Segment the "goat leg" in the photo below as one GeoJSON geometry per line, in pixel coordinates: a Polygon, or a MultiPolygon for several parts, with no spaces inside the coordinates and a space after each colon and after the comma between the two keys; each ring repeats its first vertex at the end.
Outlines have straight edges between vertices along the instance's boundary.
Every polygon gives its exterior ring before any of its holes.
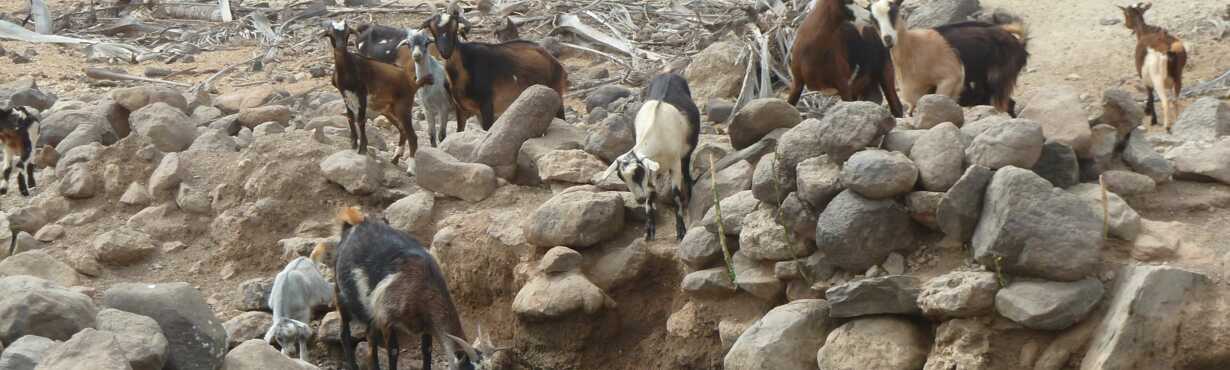
{"type": "MultiPolygon", "coordinates": [[[[367,339],[369,349],[368,370],[379,370],[378,351],[378,344],[381,342],[379,336],[379,328],[372,326],[369,321],[368,329],[369,327],[367,339]]],[[[396,369],[390,368],[390,370],[394,370],[396,369]]]]}
{"type": "Polygon", "coordinates": [[[421,338],[420,348],[423,362],[422,367],[423,370],[430,370],[432,362],[431,361],[432,339],[431,334],[427,333],[423,333],[420,338],[421,338]]]}
{"type": "Polygon", "coordinates": [[[1147,97],[1146,101],[1145,112],[1151,115],[1151,125],[1145,127],[1146,133],[1152,125],[1157,125],[1157,116],[1156,111],[1154,105],[1154,92],[1152,87],[1150,87],[1146,89],[1147,91],[1147,97]]]}
{"type": "Polygon", "coordinates": [[[393,331],[392,325],[388,325],[385,336],[388,361],[388,369],[392,370],[396,370],[398,369],[397,365],[399,349],[398,334],[393,331]]]}
{"type": "Polygon", "coordinates": [[[651,191],[645,202],[646,218],[646,235],[645,240],[650,241],[654,239],[656,233],[655,204],[654,200],[657,195],[651,191]]]}
{"type": "Polygon", "coordinates": [[[480,122],[484,130],[490,130],[495,121],[495,117],[493,103],[494,102],[489,99],[481,104],[480,111],[480,122]]]}
{"type": "Polygon", "coordinates": [[[8,151],[5,150],[3,160],[3,178],[0,178],[0,195],[7,194],[8,188],[8,180],[10,176],[12,168],[11,167],[11,157],[8,151]]]}
{"type": "Polygon", "coordinates": [[[309,333],[299,333],[301,334],[298,339],[298,353],[299,359],[305,362],[310,362],[310,357],[308,353],[308,348],[307,344],[308,338],[309,333]]]}
{"type": "Polygon", "coordinates": [[[357,125],[359,137],[358,150],[358,154],[366,154],[368,143],[366,132],[366,121],[367,99],[366,94],[360,97],[357,125]]]}
{"type": "Polygon", "coordinates": [[[26,161],[26,168],[27,182],[29,187],[32,188],[37,186],[34,174],[34,166],[32,162],[26,161]]]}
{"type": "Polygon", "coordinates": [[[350,137],[352,146],[352,150],[358,150],[358,136],[356,118],[356,113],[352,109],[348,107],[346,113],[348,121],[348,125],[350,132],[350,137]]]}
{"type": "Polygon", "coordinates": [[[27,184],[26,180],[28,176],[26,176],[26,165],[25,160],[19,159],[16,165],[17,172],[16,179],[18,186],[20,194],[27,197],[29,196],[29,188],[27,184]]]}
{"type": "Polygon", "coordinates": [[[357,364],[354,351],[355,347],[351,335],[350,325],[351,319],[350,314],[343,307],[340,295],[340,282],[334,287],[334,302],[338,302],[337,307],[337,312],[339,313],[341,330],[340,337],[343,353],[343,364],[350,370],[358,370],[357,364]]]}

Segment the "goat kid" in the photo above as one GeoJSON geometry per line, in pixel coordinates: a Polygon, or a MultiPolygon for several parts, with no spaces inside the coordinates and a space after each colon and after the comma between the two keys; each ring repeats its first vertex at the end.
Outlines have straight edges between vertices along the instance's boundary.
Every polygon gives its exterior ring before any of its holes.
{"type": "Polygon", "coordinates": [[[1154,103],[1154,93],[1161,101],[1163,116],[1163,125],[1168,132],[1173,125],[1172,106],[1181,94],[1183,70],[1187,60],[1187,53],[1183,42],[1161,27],[1145,23],[1144,14],[1152,7],[1152,3],[1142,2],[1126,7],[1120,7],[1125,17],[1125,25],[1137,38],[1137,42],[1135,54],[1136,70],[1146,86],[1147,98],[1145,111],[1151,115],[1151,125],[1158,125],[1158,118],[1154,103]]]}
{"type": "Polygon", "coordinates": [[[878,88],[885,98],[893,115],[900,118],[903,114],[901,104],[896,91],[895,68],[886,47],[881,41],[873,27],[854,23],[855,15],[850,6],[853,0],[817,0],[814,9],[808,14],[799,28],[792,48],[790,66],[792,78],[788,103],[796,105],[805,87],[829,95],[836,95],[847,101],[857,100],[873,95],[878,88]]]}
{"type": "Polygon", "coordinates": [[[452,300],[443,274],[432,255],[414,238],[381,222],[367,219],[358,209],[351,207],[343,210],[339,215],[342,227],[335,268],[337,308],[341,318],[341,335],[344,363],[352,370],[357,369],[349,323],[353,320],[368,323],[368,339],[370,346],[369,369],[378,370],[377,346],[383,344],[388,352],[388,369],[396,369],[399,350],[399,338],[412,338],[416,334],[420,334],[423,369],[431,369],[431,349],[433,337],[440,339],[448,356],[449,369],[453,370],[486,368],[486,353],[478,351],[464,340],[464,334],[457,311],[452,300]]]}
{"type": "Polygon", "coordinates": [[[672,183],[671,192],[676,208],[675,212],[677,239],[681,240],[686,232],[684,224],[684,214],[689,203],[693,181],[691,173],[691,157],[699,136],[699,111],[694,102],[687,81],[677,74],[669,73],[655,76],[644,90],[645,100],[634,120],[636,143],[632,150],[618,157],[601,177],[605,179],[616,172],[639,202],[643,203],[647,213],[646,240],[653,240],[656,230],[656,198],[655,183],[658,176],[669,175],[672,183]]]}
{"type": "MultiPolygon", "coordinates": [[[[428,132],[432,146],[436,147],[438,142],[442,142],[446,135],[449,114],[455,109],[450,91],[451,87],[444,67],[431,55],[429,45],[434,42],[424,31],[406,29],[407,37],[399,43],[399,47],[404,46],[410,48],[416,78],[420,87],[417,94],[419,102],[423,109],[428,122],[428,132]]],[[[458,120],[459,131],[465,122],[458,120]]]]}
{"type": "Polygon", "coordinates": [[[268,303],[273,312],[273,323],[263,339],[271,344],[273,339],[277,339],[283,353],[289,355],[289,349],[292,344],[298,344],[299,358],[308,362],[307,343],[310,336],[310,329],[305,323],[311,320],[313,307],[326,306],[332,299],[332,287],[317,267],[314,260],[304,257],[298,257],[290,262],[275,278],[268,303]]]}
{"type": "MultiPolygon", "coordinates": [[[[567,89],[567,74],[560,62],[545,49],[534,42],[517,40],[496,44],[473,42],[462,42],[458,37],[458,21],[461,17],[460,7],[451,6],[447,12],[433,15],[420,28],[427,29],[435,40],[436,48],[445,63],[456,112],[458,131],[463,131],[467,118],[477,114],[483,129],[490,129],[496,120],[527,87],[540,84],[552,88],[563,98],[567,89]]],[[[564,119],[564,110],[562,106],[557,113],[558,118],[564,119]]]]}
{"type": "Polygon", "coordinates": [[[12,161],[16,160],[17,177],[18,189],[22,196],[29,196],[29,189],[35,187],[34,166],[30,160],[33,147],[30,135],[30,128],[38,122],[37,116],[30,107],[20,106],[11,108],[5,107],[0,109],[0,145],[3,145],[3,178],[0,178],[0,195],[7,194],[9,178],[14,166],[12,161]]]}
{"type": "MultiPolygon", "coordinates": [[[[349,35],[355,32],[342,21],[334,21],[327,25],[326,36],[330,39],[334,57],[335,69],[332,83],[339,90],[345,101],[352,145],[360,154],[365,154],[367,149],[366,124],[366,113],[369,106],[392,122],[399,132],[398,149],[393,158],[393,163],[398,164],[403,154],[407,152],[412,158],[417,150],[417,138],[412,123],[412,112],[414,97],[418,88],[412,73],[408,73],[409,65],[404,68],[363,57],[347,50],[349,35]]],[[[409,167],[413,172],[413,164],[409,167]]]]}

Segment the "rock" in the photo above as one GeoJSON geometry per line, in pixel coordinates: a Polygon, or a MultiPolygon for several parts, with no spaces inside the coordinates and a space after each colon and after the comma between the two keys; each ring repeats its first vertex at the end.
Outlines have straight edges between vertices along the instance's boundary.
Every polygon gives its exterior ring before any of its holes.
{"type": "Polygon", "coordinates": [[[1109,228],[1110,234],[1123,240],[1131,241],[1136,239],[1140,232],[1141,224],[1141,216],[1133,209],[1119,196],[1112,192],[1106,193],[1106,209],[1103,208],[1103,193],[1099,186],[1092,184],[1082,183],[1067,189],[1067,191],[1078,196],[1086,202],[1098,219],[1102,219],[1105,213],[1109,212],[1109,228]]]}
{"type": "Polygon", "coordinates": [[[1103,92],[1101,123],[1114,127],[1119,141],[1125,140],[1130,132],[1140,125],[1144,118],[1144,112],[1128,92],[1115,88],[1107,88],[1103,92]]]}
{"type": "MultiPolygon", "coordinates": [[[[694,219],[706,216],[714,203],[714,192],[717,191],[717,197],[721,199],[727,199],[752,187],[755,176],[753,166],[746,161],[740,161],[717,172],[717,185],[715,190],[712,177],[708,174],[697,180],[692,189],[692,195],[688,205],[690,217],[694,219]]],[[[760,162],[768,160],[768,156],[760,162]]],[[[754,192],[750,194],[755,199],[754,192]]],[[[726,212],[724,208],[724,217],[726,212]]]]}
{"type": "Polygon", "coordinates": [[[360,154],[351,150],[344,150],[335,153],[321,161],[319,166],[320,170],[330,182],[340,185],[349,193],[359,195],[371,194],[380,188],[383,180],[383,170],[379,162],[370,156],[360,154]]]}
{"type": "Polygon", "coordinates": [[[970,16],[979,10],[980,6],[978,0],[961,0],[957,1],[937,0],[909,0],[904,6],[909,12],[908,24],[910,28],[931,28],[966,20],[970,16]]]}
{"type": "Polygon", "coordinates": [[[177,109],[182,113],[186,113],[190,112],[187,101],[181,92],[172,88],[153,85],[146,85],[137,87],[120,89],[112,91],[111,97],[117,103],[126,109],[131,112],[136,112],[146,107],[160,103],[164,104],[177,109]]]}
{"type": "MultiPolygon", "coordinates": [[[[1088,122],[1088,114],[1084,111],[1079,92],[1070,86],[1059,85],[1041,88],[1026,104],[1019,117],[1037,122],[1041,126],[1044,137],[1049,141],[1054,141],[1070,146],[1079,158],[1091,159],[1090,146],[1091,131],[1088,122]]],[[[1030,166],[1019,166],[1025,168],[1030,166]]]]}
{"type": "Polygon", "coordinates": [[[92,328],[96,325],[95,316],[97,309],[89,297],[67,289],[53,282],[30,276],[9,276],[0,279],[0,292],[4,298],[0,300],[0,339],[5,343],[12,343],[23,336],[32,335],[58,340],[67,340],[75,333],[85,328],[92,328]]]}
{"type": "Polygon", "coordinates": [[[65,177],[58,183],[57,192],[67,198],[72,199],[87,199],[93,197],[99,190],[102,186],[101,182],[102,178],[91,171],[90,166],[84,163],[77,163],[68,167],[65,177]]]}
{"type": "Polygon", "coordinates": [[[487,165],[460,162],[444,152],[434,148],[421,148],[416,155],[416,168],[418,185],[426,189],[471,202],[477,202],[485,199],[493,193],[498,185],[496,180],[495,173],[487,165]]]}
{"type": "MultiPolygon", "coordinates": [[[[741,233],[744,218],[759,208],[759,202],[754,197],[753,193],[749,190],[745,190],[723,199],[720,201],[720,205],[722,216],[721,223],[722,229],[726,235],[736,236],[741,233]]],[[[700,223],[709,231],[715,233],[719,233],[717,214],[717,207],[712,207],[705,215],[700,223]]]]}
{"type": "Polygon", "coordinates": [[[11,256],[0,262],[0,276],[28,275],[48,280],[64,286],[74,286],[79,284],[79,279],[76,272],[72,268],[41,250],[31,250],[11,256]]]}
{"type": "Polygon", "coordinates": [[[220,130],[207,129],[196,138],[188,149],[190,151],[223,152],[239,152],[239,146],[235,139],[230,136],[226,133],[220,130]]]}
{"type": "Polygon", "coordinates": [[[715,123],[725,123],[732,115],[735,104],[725,99],[715,98],[710,98],[705,105],[705,114],[709,121],[715,123]]]}
{"type": "Polygon", "coordinates": [[[62,157],[66,156],[70,150],[77,147],[94,143],[103,143],[109,141],[112,145],[115,141],[115,137],[110,131],[103,127],[95,124],[84,124],[78,126],[68,135],[55,146],[57,153],[62,157]]]}
{"type": "MultiPolygon", "coordinates": [[[[679,243],[677,254],[680,260],[694,270],[699,270],[716,264],[723,259],[723,253],[718,236],[702,227],[693,227],[687,231],[684,237],[679,243]]],[[[737,249],[738,239],[726,235],[727,244],[732,250],[737,249]]]]}
{"type": "MultiPolygon", "coordinates": [[[[226,114],[234,114],[243,109],[260,107],[273,100],[290,95],[282,88],[269,85],[264,85],[222,95],[213,99],[214,106],[221,110],[226,114]]],[[[343,113],[340,109],[330,112],[335,115],[343,113]]],[[[320,116],[321,111],[316,113],[311,116],[320,116]]],[[[340,98],[335,95],[335,98],[340,98]]]]}
{"type": "Polygon", "coordinates": [[[495,122],[475,152],[475,162],[485,164],[494,169],[497,176],[512,180],[515,174],[518,150],[526,140],[544,135],[561,106],[561,99],[558,93],[548,87],[536,85],[526,89],[506,110],[495,122]]]}
{"type": "MultiPolygon", "coordinates": [[[[329,311],[321,320],[316,337],[318,340],[333,344],[340,343],[341,337],[340,315],[335,311],[329,311]]],[[[352,339],[356,342],[366,338],[367,329],[365,324],[356,320],[350,321],[352,339]]]]}
{"type": "Polygon", "coordinates": [[[617,100],[634,95],[633,91],[625,86],[615,85],[605,85],[589,93],[585,98],[586,112],[592,113],[597,108],[605,108],[617,100]]]}
{"type": "Polygon", "coordinates": [[[102,370],[132,370],[123,348],[113,333],[86,328],[61,345],[44,353],[43,357],[36,369],[41,370],[69,370],[86,368],[102,370]]]}
{"type": "Polygon", "coordinates": [[[549,274],[555,274],[576,271],[578,270],[582,261],[582,255],[574,250],[564,247],[554,247],[544,254],[538,265],[539,271],[549,274]]]}
{"type": "Polygon", "coordinates": [[[68,176],[69,169],[73,166],[78,164],[87,165],[98,159],[103,146],[96,144],[89,144],[74,148],[65,153],[56,163],[54,169],[57,178],[63,178],[68,176]]]}
{"type": "Polygon", "coordinates": [[[253,312],[245,312],[223,323],[222,325],[227,335],[228,349],[234,348],[244,342],[253,339],[263,339],[263,337],[272,325],[273,319],[272,315],[265,312],[255,311],[253,312]]]}
{"type": "Polygon", "coordinates": [[[260,339],[252,339],[243,342],[228,353],[220,367],[224,370],[313,370],[318,368],[301,360],[293,359],[283,355],[268,343],[260,339]]]}
{"type": "Polygon", "coordinates": [[[868,102],[846,102],[838,105],[832,109],[819,121],[810,119],[802,122],[782,135],[777,146],[778,159],[784,164],[781,168],[792,169],[802,161],[825,154],[837,162],[843,162],[856,152],[870,146],[895,126],[895,121],[886,109],[876,104],[868,102]]]}
{"type": "Polygon", "coordinates": [[[765,98],[751,101],[741,108],[735,115],[733,120],[728,129],[732,145],[736,149],[743,149],[754,144],[771,131],[781,128],[792,128],[802,121],[802,116],[796,108],[783,100],[775,98],[765,98]]]}
{"type": "Polygon", "coordinates": [[[750,258],[741,251],[734,253],[731,259],[731,263],[735,273],[735,285],[753,296],[769,302],[776,302],[781,299],[784,292],[784,283],[775,277],[775,266],[772,261],[764,262],[750,258]]]}
{"type": "MultiPolygon", "coordinates": [[[[968,149],[969,145],[972,144],[973,140],[984,132],[993,127],[1003,125],[1012,120],[1012,118],[1006,114],[1000,114],[998,115],[992,115],[972,121],[967,119],[967,123],[961,127],[962,135],[962,141],[964,148],[968,149]]],[[[967,157],[967,162],[970,160],[967,157]]]]}
{"type": "Polygon", "coordinates": [[[281,105],[266,106],[243,109],[238,113],[237,122],[243,126],[249,128],[254,128],[263,123],[270,122],[275,122],[283,126],[288,125],[291,117],[291,112],[289,107],[281,105]]]}
{"type": "Polygon", "coordinates": [[[608,162],[614,161],[619,156],[631,150],[635,143],[635,132],[632,119],[628,115],[620,114],[609,116],[593,127],[586,140],[584,146],[585,150],[608,162]]]}
{"type": "Polygon", "coordinates": [[[198,290],[185,283],[148,284],[134,283],[119,283],[104,291],[103,300],[105,306],[149,317],[155,320],[164,333],[174,333],[167,337],[169,343],[166,369],[215,369],[221,364],[226,351],[226,333],[198,290]]]}
{"type": "Polygon", "coordinates": [[[14,92],[9,98],[6,106],[12,107],[23,106],[28,106],[41,111],[46,111],[54,105],[58,100],[57,96],[43,92],[35,88],[24,88],[14,92]]]}
{"type": "Polygon", "coordinates": [[[531,244],[539,246],[565,246],[581,249],[593,246],[616,235],[623,229],[625,212],[622,199],[614,193],[569,192],[557,195],[546,202],[531,215],[524,227],[526,238],[531,244]]]}
{"type": "Polygon", "coordinates": [[[648,249],[644,240],[639,238],[623,248],[608,248],[593,264],[586,273],[593,283],[606,291],[624,286],[636,282],[646,270],[650,257],[648,249]]]}
{"type": "Polygon", "coordinates": [[[971,244],[975,259],[986,266],[1009,273],[1061,281],[1076,281],[1094,271],[1100,260],[1101,238],[1101,222],[1089,206],[1079,197],[1056,188],[1032,172],[1014,167],[1006,167],[996,172],[987,188],[980,220],[975,230],[971,244]]]}
{"type": "Polygon", "coordinates": [[[187,150],[194,140],[196,135],[195,123],[180,110],[164,103],[155,103],[135,111],[131,114],[129,119],[135,132],[150,139],[151,143],[160,151],[169,153],[187,150]]]}
{"type": "Polygon", "coordinates": [[[928,357],[924,370],[981,369],[991,369],[992,351],[992,338],[995,333],[988,325],[981,320],[975,319],[954,319],[941,323],[936,331],[935,342],[931,353],[928,357]]]}
{"type": "Polygon", "coordinates": [[[210,214],[212,197],[208,189],[201,189],[199,185],[191,185],[188,183],[181,183],[175,201],[177,206],[182,210],[190,213],[206,215],[210,214]]]}
{"type": "Polygon", "coordinates": [[[428,228],[432,223],[433,210],[435,202],[434,195],[430,192],[420,191],[405,197],[395,202],[387,208],[384,213],[389,225],[399,230],[413,234],[418,231],[422,231],[428,228]]]}
{"type": "Polygon", "coordinates": [[[751,189],[755,198],[760,201],[772,205],[779,205],[785,198],[788,184],[778,182],[778,174],[783,173],[776,168],[777,165],[776,154],[770,154],[761,158],[756,165],[752,177],[752,184],[751,189]]]}
{"type": "Polygon", "coordinates": [[[910,158],[917,165],[920,182],[925,190],[940,192],[947,191],[962,175],[964,171],[964,153],[961,149],[961,134],[959,128],[951,123],[945,122],[925,131],[918,139],[908,152],[910,158]]]}
{"type": "Polygon", "coordinates": [[[1162,183],[1170,180],[1175,171],[1174,166],[1165,158],[1154,150],[1153,146],[1145,139],[1147,133],[1142,130],[1135,130],[1128,136],[1128,140],[1123,151],[1123,159],[1134,171],[1150,177],[1157,183],[1162,183]]]}
{"type": "Polygon", "coordinates": [[[252,279],[242,282],[239,286],[241,297],[239,309],[247,311],[272,311],[268,304],[268,299],[272,288],[274,277],[258,278],[252,279]]]}
{"type": "Polygon", "coordinates": [[[812,355],[824,344],[824,336],[833,325],[829,319],[829,304],[823,300],[815,299],[806,299],[792,302],[775,308],[742,333],[724,358],[723,367],[727,369],[770,370],[816,369],[815,359],[812,355]]]}
{"type": "Polygon", "coordinates": [[[975,138],[965,150],[966,159],[969,164],[987,167],[993,170],[1008,166],[1014,166],[1024,168],[1032,168],[1040,158],[1044,141],[1043,133],[1041,127],[1036,122],[1025,120],[1012,120],[1005,123],[989,127],[975,138]]]}
{"type": "Polygon", "coordinates": [[[781,206],[781,216],[778,223],[786,228],[794,234],[796,238],[804,239],[810,241],[809,245],[814,245],[815,230],[818,218],[817,212],[800,198],[797,192],[787,195],[781,206]]]}
{"type": "Polygon", "coordinates": [[[998,292],[995,297],[995,306],[999,314],[1028,328],[1040,330],[1063,330],[1082,320],[1102,298],[1104,289],[1101,282],[1093,277],[1074,282],[1026,281],[1016,281],[998,292]]]}
{"type": "Polygon", "coordinates": [[[733,98],[737,96],[742,85],[743,76],[746,71],[746,63],[742,63],[739,56],[745,48],[741,43],[728,41],[720,41],[710,45],[693,57],[693,62],[689,64],[684,74],[689,83],[693,98],[733,98]]]}
{"type": "Polygon", "coordinates": [[[911,217],[915,222],[934,230],[939,230],[936,213],[945,194],[938,192],[916,191],[908,194],[905,198],[905,206],[911,217]]]}
{"type": "Polygon", "coordinates": [[[469,130],[450,134],[440,144],[439,149],[442,150],[463,162],[473,162],[478,148],[487,135],[485,132],[474,130],[469,130]]]}
{"type": "Polygon", "coordinates": [[[918,168],[904,155],[898,152],[892,152],[881,150],[866,150],[854,154],[844,165],[841,174],[841,182],[850,189],[869,199],[882,199],[891,198],[909,191],[913,188],[918,178],[918,168]]]}
{"type": "MultiPolygon", "coordinates": [[[[57,224],[53,224],[42,227],[33,237],[35,241],[50,243],[64,236],[65,230],[63,226],[57,224]]],[[[22,251],[30,250],[31,249],[26,249],[22,251]]],[[[20,238],[18,242],[20,243],[20,238]]]]}
{"type": "Polygon", "coordinates": [[[1102,173],[1102,180],[1108,191],[1124,196],[1129,196],[1147,194],[1156,191],[1156,184],[1154,180],[1144,175],[1129,171],[1115,170],[1102,173]]]}
{"type": "Polygon", "coordinates": [[[893,275],[852,281],[830,288],[826,292],[826,296],[831,306],[830,316],[836,318],[846,318],[882,314],[897,314],[914,315],[921,312],[918,304],[919,288],[919,281],[916,277],[901,275],[893,275]]]}
{"type": "Polygon", "coordinates": [[[222,111],[212,106],[199,106],[193,110],[191,117],[195,122],[199,123],[212,122],[223,116],[222,111]]]}
{"type": "Polygon", "coordinates": [[[823,210],[835,196],[845,190],[846,185],[841,182],[842,166],[825,155],[805,160],[796,166],[797,186],[800,199],[815,209],[823,210]]]}
{"type": "Polygon", "coordinates": [[[904,154],[909,154],[913,146],[922,135],[929,130],[898,129],[894,129],[886,134],[883,141],[883,149],[891,151],[900,152],[904,154]]]}
{"type": "Polygon", "coordinates": [[[182,180],[189,176],[188,163],[180,161],[179,153],[170,153],[164,156],[151,175],[149,181],[149,194],[159,194],[168,191],[177,189],[182,180]]]}
{"type": "Polygon", "coordinates": [[[96,317],[98,330],[113,333],[133,370],[155,370],[162,369],[167,355],[168,343],[157,322],[148,317],[108,308],[100,311],[96,317]]]}
{"type": "Polygon", "coordinates": [[[918,101],[913,118],[913,128],[925,130],[930,129],[942,123],[952,123],[954,128],[958,128],[964,124],[964,112],[957,102],[950,97],[932,94],[922,96],[918,101]]]}
{"type": "Polygon", "coordinates": [[[698,297],[707,297],[718,298],[732,295],[739,289],[731,279],[730,274],[726,267],[722,266],[697,271],[687,274],[683,279],[681,285],[681,289],[690,295],[698,297]]]}
{"type": "Polygon", "coordinates": [[[895,251],[907,252],[915,248],[913,231],[909,216],[903,207],[892,200],[873,200],[865,198],[851,191],[844,191],[832,200],[819,216],[816,229],[816,244],[818,249],[827,255],[832,263],[846,271],[863,271],[872,266],[880,263],[891,253],[895,251]]]}
{"type": "Polygon", "coordinates": [[[1184,109],[1173,124],[1171,131],[1174,135],[1186,140],[1199,141],[1215,140],[1222,136],[1230,135],[1230,105],[1213,97],[1203,97],[1184,109]]]}
{"type": "Polygon", "coordinates": [[[1092,166],[1092,171],[1082,168],[1082,178],[1091,178],[1106,171],[1121,162],[1117,151],[1120,141],[1118,132],[1114,127],[1104,124],[1099,124],[1092,128],[1091,144],[1092,166]]]}
{"type": "Polygon", "coordinates": [[[2,355],[0,355],[0,368],[8,370],[33,370],[42,359],[44,354],[60,344],[50,339],[44,337],[33,335],[26,335],[13,342],[9,342],[9,346],[5,348],[2,355]]]}
{"type": "Polygon", "coordinates": [[[114,266],[127,266],[140,261],[152,254],[158,248],[147,234],[125,227],[121,227],[104,233],[94,240],[93,246],[98,262],[114,266]]]}
{"type": "Polygon", "coordinates": [[[41,119],[39,133],[35,147],[40,148],[46,145],[57,146],[66,138],[80,127],[93,125],[94,129],[111,127],[106,118],[91,111],[84,110],[63,110],[52,112],[41,119]]]}
{"type": "Polygon", "coordinates": [[[587,315],[594,315],[607,305],[608,298],[602,290],[576,271],[552,276],[547,274],[541,274],[533,278],[523,286],[514,299],[512,306],[513,311],[519,318],[532,321],[540,321],[560,318],[576,313],[587,315]]]}
{"type": "Polygon", "coordinates": [[[1181,234],[1182,223],[1176,222],[1164,222],[1141,219],[1141,233],[1135,239],[1131,253],[1132,257],[1140,261],[1150,261],[1165,260],[1173,257],[1182,243],[1181,234]]]}
{"type": "Polygon", "coordinates": [[[1111,292],[1106,313],[1101,323],[1094,331],[1080,369],[1111,369],[1168,368],[1175,365],[1175,349],[1179,340],[1179,327],[1184,322],[1182,312],[1186,304],[1193,299],[1196,288],[1207,283],[1207,278],[1199,274],[1168,266],[1151,266],[1127,265],[1116,271],[1117,281],[1111,292]]]}
{"type": "Polygon", "coordinates": [[[1230,137],[1207,148],[1180,148],[1170,152],[1175,156],[1174,161],[1175,177],[1185,179],[1201,181],[1213,180],[1226,184],[1230,184],[1230,146],[1230,137]]]}
{"type": "Polygon", "coordinates": [[[785,229],[777,223],[778,210],[763,208],[748,215],[744,218],[739,236],[739,245],[740,251],[745,256],[752,259],[763,261],[780,261],[802,257],[812,254],[814,247],[804,239],[785,229]]]}
{"type": "Polygon", "coordinates": [[[1033,171],[1056,187],[1067,188],[1079,182],[1080,170],[1075,152],[1065,144],[1049,140],[1043,147],[1038,162],[1033,166],[1033,171]]]}
{"type": "MultiPolygon", "coordinates": [[[[544,181],[540,176],[540,169],[546,164],[542,161],[546,155],[555,151],[567,151],[576,150],[578,154],[573,156],[577,158],[593,158],[593,156],[581,150],[585,137],[585,130],[557,119],[552,124],[543,137],[528,139],[521,147],[517,156],[517,164],[516,177],[512,182],[519,185],[534,186],[540,185],[544,181]]],[[[587,161],[555,161],[552,170],[561,172],[556,174],[565,177],[576,176],[577,170],[598,172],[607,168],[606,163],[595,159],[596,165],[587,161]],[[599,170],[584,169],[583,164],[589,164],[589,167],[595,167],[599,170]]],[[[578,183],[589,183],[592,178],[585,178],[578,183]]]]}
{"type": "Polygon", "coordinates": [[[1000,287],[994,272],[983,271],[958,271],[949,273],[928,280],[922,287],[917,302],[924,315],[932,318],[941,319],[982,316],[991,312],[994,306],[996,294],[1000,287]]]}
{"type": "Polygon", "coordinates": [[[912,322],[902,318],[886,316],[856,319],[840,326],[830,332],[823,346],[817,353],[819,368],[824,370],[849,369],[871,369],[894,370],[920,369],[925,363],[930,349],[930,336],[912,322]]]}
{"type": "Polygon", "coordinates": [[[537,160],[539,176],[543,181],[554,181],[581,184],[589,183],[591,178],[605,170],[607,166],[596,157],[582,150],[575,149],[571,150],[556,150],[547,153],[537,160]]]}

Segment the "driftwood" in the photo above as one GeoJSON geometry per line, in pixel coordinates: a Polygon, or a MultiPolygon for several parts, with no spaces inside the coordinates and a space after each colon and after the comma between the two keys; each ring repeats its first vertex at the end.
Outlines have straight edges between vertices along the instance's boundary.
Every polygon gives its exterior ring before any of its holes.
{"type": "Polygon", "coordinates": [[[85,68],[85,73],[87,77],[98,80],[115,80],[113,81],[129,80],[146,82],[167,84],[180,87],[190,87],[190,85],[177,82],[138,76],[120,73],[98,68],[85,68]]]}
{"type": "Polygon", "coordinates": [[[54,28],[50,12],[44,0],[30,0],[30,18],[34,21],[35,27],[35,32],[42,34],[54,34],[54,28]]]}
{"type": "Polygon", "coordinates": [[[221,21],[229,23],[233,21],[233,17],[232,12],[230,5],[229,0],[218,0],[218,11],[221,21]]]}
{"type": "MultiPolygon", "coordinates": [[[[555,17],[555,24],[556,30],[562,30],[570,32],[592,42],[600,44],[608,48],[619,52],[629,56],[637,56],[637,49],[626,40],[603,32],[593,28],[581,22],[579,18],[573,14],[561,14],[555,17]]],[[[648,58],[654,60],[659,60],[664,59],[662,55],[648,51],[640,50],[648,58]]]]}
{"type": "Polygon", "coordinates": [[[30,31],[16,24],[6,21],[0,20],[0,38],[35,43],[55,43],[78,44],[87,44],[96,43],[99,41],[93,40],[53,35],[45,35],[30,31]]]}

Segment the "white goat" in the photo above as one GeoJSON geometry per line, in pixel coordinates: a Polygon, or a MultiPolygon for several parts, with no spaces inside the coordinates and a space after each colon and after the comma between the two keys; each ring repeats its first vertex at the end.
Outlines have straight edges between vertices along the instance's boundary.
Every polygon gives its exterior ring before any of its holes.
{"type": "Polygon", "coordinates": [[[273,323],[263,339],[271,343],[276,338],[282,349],[282,353],[289,356],[289,346],[297,342],[299,358],[304,361],[308,361],[307,344],[311,331],[306,323],[311,321],[313,307],[328,304],[332,299],[333,287],[323,276],[312,259],[300,256],[291,262],[276,276],[269,300],[269,305],[273,312],[273,323]]]}
{"type": "MultiPolygon", "coordinates": [[[[411,48],[417,82],[420,87],[417,93],[417,97],[427,117],[428,129],[431,145],[435,147],[445,139],[449,115],[454,109],[447,73],[442,64],[430,55],[429,46],[433,41],[427,33],[421,30],[406,29],[407,36],[398,47],[404,45],[411,48]]],[[[465,122],[458,122],[459,127],[465,122]]]]}

